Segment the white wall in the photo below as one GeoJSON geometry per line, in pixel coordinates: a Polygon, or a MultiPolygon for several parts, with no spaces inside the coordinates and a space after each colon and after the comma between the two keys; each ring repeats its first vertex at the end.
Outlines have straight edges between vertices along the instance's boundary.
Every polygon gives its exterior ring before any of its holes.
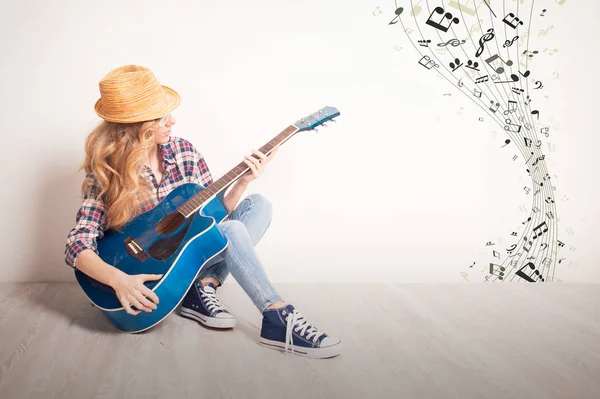
{"type": "MultiPolygon", "coordinates": [[[[495,260],[485,242],[494,241],[505,259],[513,230],[521,233],[532,206],[532,194],[526,195],[522,187],[532,184],[514,145],[503,147],[506,131],[436,71],[420,66],[416,32],[406,36],[399,24],[388,26],[396,8],[393,0],[263,1],[113,1],[94,2],[38,1],[12,2],[4,7],[5,20],[0,26],[1,63],[0,130],[3,140],[2,244],[4,259],[0,281],[73,281],[73,272],[63,262],[65,237],[74,224],[83,172],[76,171],[83,158],[84,138],[99,120],[92,108],[99,95],[98,81],[113,68],[131,63],[150,67],[162,83],[177,90],[182,97],[173,134],[187,138],[203,153],[216,179],[242,160],[243,154],[266,142],[296,120],[329,104],[342,111],[337,123],[316,132],[302,132],[286,143],[262,177],[251,184],[247,193],[260,192],[272,201],[275,215],[270,229],[256,248],[273,282],[308,281],[464,282],[463,271],[469,281],[484,281],[486,265],[495,260]]],[[[555,281],[600,282],[598,232],[598,136],[596,126],[598,44],[598,3],[590,0],[576,2],[536,1],[532,10],[530,0],[518,6],[532,16],[529,49],[558,48],[556,55],[537,54],[530,67],[544,83],[543,90],[530,90],[544,126],[553,126],[549,139],[543,138],[546,163],[556,190],[557,238],[567,244],[558,254],[555,281]],[[553,24],[546,37],[535,34],[553,24]]],[[[499,20],[518,5],[506,0],[503,5],[493,1],[499,20]]],[[[404,23],[410,24],[410,2],[402,1],[404,23]]],[[[425,31],[426,10],[419,15],[418,24],[425,31]]],[[[430,2],[431,9],[442,2],[430,2]]]]}

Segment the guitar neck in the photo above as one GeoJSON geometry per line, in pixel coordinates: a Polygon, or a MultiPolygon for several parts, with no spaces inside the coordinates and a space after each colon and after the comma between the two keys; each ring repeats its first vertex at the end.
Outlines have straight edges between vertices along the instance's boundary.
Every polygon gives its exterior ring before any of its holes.
{"type": "MultiPolygon", "coordinates": [[[[241,162],[220,178],[211,184],[203,190],[191,198],[179,207],[179,211],[187,218],[203,206],[207,202],[209,201],[220,192],[228,187],[244,174],[251,169],[245,162],[241,162]]],[[[257,150],[268,156],[273,148],[285,142],[300,129],[292,124],[257,150]]]]}

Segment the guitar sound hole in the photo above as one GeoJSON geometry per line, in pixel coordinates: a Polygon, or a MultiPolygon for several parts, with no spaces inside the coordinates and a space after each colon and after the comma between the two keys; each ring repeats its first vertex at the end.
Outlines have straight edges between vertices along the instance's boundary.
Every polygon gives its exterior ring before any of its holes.
{"type": "Polygon", "coordinates": [[[156,230],[159,234],[163,235],[170,234],[178,229],[182,225],[186,218],[179,212],[174,213],[170,214],[163,218],[157,225],[156,230]]]}
{"type": "MultiPolygon", "coordinates": [[[[185,227],[175,235],[157,240],[148,249],[148,254],[153,258],[162,261],[167,259],[173,255],[179,248],[183,240],[189,229],[193,218],[193,216],[188,219],[185,227]]],[[[161,234],[170,234],[179,228],[182,223],[186,222],[186,218],[181,215],[181,220],[177,218],[170,222],[164,224],[167,226],[162,226],[160,225],[172,215],[167,216],[157,225],[157,231],[161,234]]]]}

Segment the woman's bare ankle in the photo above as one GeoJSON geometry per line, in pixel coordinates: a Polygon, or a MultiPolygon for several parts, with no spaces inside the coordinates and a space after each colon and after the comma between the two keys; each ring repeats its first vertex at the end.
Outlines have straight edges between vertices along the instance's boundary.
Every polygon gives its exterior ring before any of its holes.
{"type": "Polygon", "coordinates": [[[281,301],[278,301],[268,306],[266,309],[276,309],[281,308],[285,306],[285,302],[281,301]]]}
{"type": "Polygon", "coordinates": [[[218,280],[212,277],[206,277],[202,279],[201,282],[202,287],[203,287],[210,282],[211,284],[212,282],[216,289],[220,284],[218,280]]]}

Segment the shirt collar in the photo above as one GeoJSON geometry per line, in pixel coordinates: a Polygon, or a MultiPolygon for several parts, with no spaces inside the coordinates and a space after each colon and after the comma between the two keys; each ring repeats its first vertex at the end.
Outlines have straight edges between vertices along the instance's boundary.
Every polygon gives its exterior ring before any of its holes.
{"type": "Polygon", "coordinates": [[[166,164],[172,164],[176,163],[176,161],[174,157],[174,152],[173,148],[174,144],[174,140],[173,136],[171,136],[168,142],[164,144],[160,144],[161,156],[162,154],[163,159],[166,164]]]}

